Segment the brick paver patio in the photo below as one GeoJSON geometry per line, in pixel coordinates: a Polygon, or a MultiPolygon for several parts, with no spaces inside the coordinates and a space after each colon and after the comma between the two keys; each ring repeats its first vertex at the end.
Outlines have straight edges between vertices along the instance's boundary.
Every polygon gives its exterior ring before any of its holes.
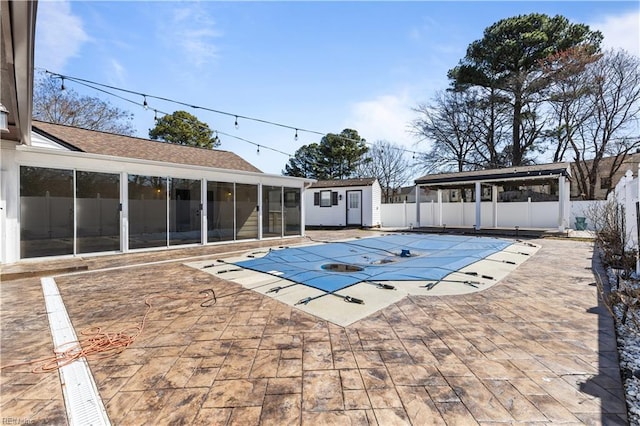
{"type": "MultiPolygon", "coordinates": [[[[407,298],[345,328],[339,327],[230,282],[169,260],[211,254],[211,259],[224,252],[300,242],[298,239],[69,260],[90,268],[87,273],[54,277],[77,333],[94,326],[113,332],[139,324],[146,310],[145,297],[152,294],[196,296],[201,289],[214,288],[218,303],[202,308],[199,301],[155,299],[143,332],[131,347],[108,359],[89,359],[89,364],[112,424],[129,425],[172,424],[232,425],[411,424],[483,425],[504,424],[628,424],[619,372],[613,323],[599,303],[592,269],[592,243],[557,239],[533,240],[543,248],[505,279],[487,290],[467,295],[407,298]]],[[[39,278],[35,277],[1,282],[2,364],[50,355],[52,346],[39,278]]],[[[1,418],[35,424],[68,424],[58,373],[33,374],[29,365],[1,370],[1,418]]],[[[315,238],[339,238],[347,233],[310,231],[315,238]]],[[[348,231],[349,235],[370,236],[366,231],[348,231]]],[[[12,268],[44,268],[43,263],[12,268]]]]}

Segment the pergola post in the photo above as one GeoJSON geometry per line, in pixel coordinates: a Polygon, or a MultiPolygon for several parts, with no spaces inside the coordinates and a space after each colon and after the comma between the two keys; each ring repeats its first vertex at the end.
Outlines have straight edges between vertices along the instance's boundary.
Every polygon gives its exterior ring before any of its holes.
{"type": "Polygon", "coordinates": [[[438,187],[437,192],[438,213],[438,224],[439,226],[443,226],[443,221],[442,200],[442,189],[438,187]]]}
{"type": "Polygon", "coordinates": [[[420,185],[416,185],[415,189],[416,205],[416,222],[415,227],[419,228],[421,226],[420,219],[420,185]]]}
{"type": "Polygon", "coordinates": [[[498,189],[497,185],[492,185],[492,201],[493,223],[493,227],[496,228],[498,227],[498,203],[497,205],[498,197],[498,189]]]}
{"type": "Polygon", "coordinates": [[[558,216],[558,228],[559,232],[565,232],[565,225],[568,221],[565,216],[566,216],[566,204],[567,204],[565,199],[568,195],[565,185],[565,176],[561,174],[558,178],[559,189],[558,216]]]}
{"type": "Polygon", "coordinates": [[[474,224],[475,230],[481,230],[481,182],[476,180],[475,185],[475,226],[474,224]]]}

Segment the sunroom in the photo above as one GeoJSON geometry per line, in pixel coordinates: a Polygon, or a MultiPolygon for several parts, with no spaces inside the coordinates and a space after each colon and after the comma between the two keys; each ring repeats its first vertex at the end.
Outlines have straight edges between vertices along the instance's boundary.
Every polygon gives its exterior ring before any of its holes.
{"type": "Polygon", "coordinates": [[[300,236],[304,234],[303,192],[312,180],[265,174],[235,154],[227,151],[194,148],[34,121],[30,147],[2,141],[2,192],[6,207],[2,222],[3,240],[2,263],[11,263],[21,259],[113,253],[191,246],[246,240],[300,236]]]}

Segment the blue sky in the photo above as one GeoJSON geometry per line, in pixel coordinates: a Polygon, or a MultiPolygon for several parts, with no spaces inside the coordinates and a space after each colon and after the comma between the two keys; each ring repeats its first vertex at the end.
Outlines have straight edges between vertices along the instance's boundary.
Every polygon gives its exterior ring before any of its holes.
{"type": "MultiPolygon", "coordinates": [[[[355,129],[370,143],[383,139],[417,152],[427,150],[407,132],[407,124],[416,117],[411,108],[432,98],[437,91],[447,88],[446,74],[464,55],[468,44],[482,37],[483,30],[500,19],[533,12],[563,15],[573,22],[587,24],[604,32],[604,48],[622,48],[640,57],[640,3],[636,1],[614,2],[577,1],[423,2],[241,2],[40,1],[38,5],[35,62],[37,68],[203,107],[325,133],[338,133],[345,128],[355,129]]],[[[128,103],[69,82],[65,84],[78,92],[98,96],[134,114],[137,136],[146,137],[154,124],[154,109],[162,111],[187,110],[214,129],[263,145],[258,153],[255,145],[223,135],[221,149],[234,151],[266,173],[280,174],[289,158],[285,155],[267,150],[268,146],[292,155],[302,145],[320,141],[321,136],[300,132],[296,142],[294,131],[240,119],[238,130],[234,127],[235,118],[149,99],[150,110],[143,109],[141,96],[118,93],[139,104],[128,103]]]]}

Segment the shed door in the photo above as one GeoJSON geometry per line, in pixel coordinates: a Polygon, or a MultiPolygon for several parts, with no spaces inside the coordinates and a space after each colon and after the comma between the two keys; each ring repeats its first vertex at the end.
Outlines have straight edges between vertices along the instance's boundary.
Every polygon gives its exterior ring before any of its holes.
{"type": "Polygon", "coordinates": [[[346,191],[347,204],[347,226],[352,225],[362,225],[362,207],[361,203],[362,193],[361,191],[346,191]]]}

